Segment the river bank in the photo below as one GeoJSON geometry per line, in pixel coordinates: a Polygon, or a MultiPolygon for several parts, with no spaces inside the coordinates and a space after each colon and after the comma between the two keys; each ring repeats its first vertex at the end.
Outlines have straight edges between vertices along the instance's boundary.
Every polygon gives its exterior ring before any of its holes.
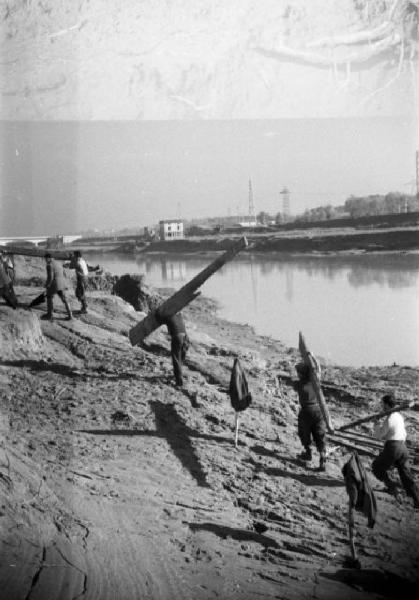
{"type": "MultiPolygon", "coordinates": [[[[292,600],[303,597],[342,598],[353,600],[401,597],[413,598],[417,591],[419,516],[405,496],[401,506],[383,490],[383,486],[371,475],[378,502],[378,520],[372,531],[361,514],[356,514],[357,542],[362,570],[349,569],[345,561],[349,553],[346,529],[347,498],[341,471],[348,449],[333,442],[326,473],[318,473],[295,460],[300,448],[296,433],[297,397],[291,386],[298,351],[266,336],[257,336],[251,328],[219,319],[214,302],[201,297],[186,309],[185,318],[191,342],[184,389],[174,388],[167,335],[161,328],[148,339],[148,350],[130,346],[126,333],[143,315],[104,287],[89,291],[89,312],[68,323],[57,299],[57,319],[52,323],[39,320],[45,308],[12,311],[0,303],[0,381],[1,385],[0,526],[2,530],[0,584],[6,598],[108,598],[135,599],[280,598],[292,600]],[[233,444],[234,416],[226,390],[234,357],[239,355],[247,375],[254,402],[243,415],[237,451],[233,444]],[[122,426],[111,419],[118,409],[129,417],[122,426]]],[[[382,394],[393,390],[401,400],[410,400],[419,383],[419,369],[400,366],[355,369],[323,364],[324,389],[335,426],[374,411],[382,394]]],[[[44,275],[44,264],[38,259],[20,259],[16,290],[21,302],[27,303],[42,291],[39,277],[44,275]]],[[[405,412],[414,464],[418,466],[419,412],[405,412]]],[[[376,451],[367,449],[361,455],[370,475],[370,462],[376,451]]],[[[359,432],[369,434],[371,425],[365,425],[359,432]]]]}
{"type": "Polygon", "coordinates": [[[249,244],[244,252],[251,253],[285,253],[292,254],[366,252],[412,252],[419,250],[419,228],[414,227],[383,230],[359,231],[353,228],[341,229],[309,229],[255,234],[250,231],[245,231],[235,234],[213,236],[165,241],[145,242],[135,239],[120,241],[97,242],[78,240],[73,244],[85,252],[115,252],[132,254],[167,253],[191,254],[196,253],[225,251],[236,239],[245,234],[249,244]]]}

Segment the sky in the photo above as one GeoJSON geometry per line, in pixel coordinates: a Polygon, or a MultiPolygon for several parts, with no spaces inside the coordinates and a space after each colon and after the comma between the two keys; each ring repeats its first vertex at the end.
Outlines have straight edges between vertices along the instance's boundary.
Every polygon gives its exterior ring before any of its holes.
{"type": "Polygon", "coordinates": [[[0,168],[1,180],[0,235],[36,235],[69,234],[93,228],[100,230],[152,225],[164,218],[194,218],[248,213],[248,183],[251,178],[256,212],[264,211],[275,214],[283,208],[280,193],[285,185],[290,191],[291,213],[298,214],[309,208],[325,204],[340,205],[351,195],[385,194],[390,191],[414,192],[417,139],[417,122],[407,117],[361,119],[302,119],[199,121],[27,122],[1,122],[0,129],[2,144],[0,168]]]}
{"type": "Polygon", "coordinates": [[[348,0],[200,0],[144,0],[84,1],[41,0],[17,3],[14,11],[6,11],[0,29],[1,74],[0,99],[0,236],[72,234],[92,229],[105,230],[150,226],[165,218],[195,218],[248,214],[248,185],[251,178],[256,212],[278,213],[282,208],[280,192],[286,186],[290,191],[290,207],[293,215],[319,205],[342,205],[350,195],[384,194],[391,191],[415,192],[415,154],[419,147],[418,124],[419,49],[414,28],[407,28],[406,14],[419,21],[419,5],[408,1],[374,0],[362,4],[348,0]]]}

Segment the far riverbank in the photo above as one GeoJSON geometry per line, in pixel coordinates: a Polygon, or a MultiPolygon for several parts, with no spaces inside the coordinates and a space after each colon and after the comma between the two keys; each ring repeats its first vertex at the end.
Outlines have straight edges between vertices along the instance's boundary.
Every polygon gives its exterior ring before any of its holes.
{"type": "Polygon", "coordinates": [[[249,232],[242,232],[225,236],[221,235],[189,238],[166,241],[145,242],[135,238],[123,240],[111,239],[105,241],[79,240],[73,245],[85,252],[114,252],[132,254],[167,253],[183,254],[209,252],[219,252],[227,250],[234,241],[245,235],[250,246],[243,252],[260,253],[280,253],[297,254],[359,252],[413,252],[419,250],[419,227],[382,230],[364,231],[349,229],[324,230],[314,229],[299,231],[293,231],[256,234],[249,232]]]}

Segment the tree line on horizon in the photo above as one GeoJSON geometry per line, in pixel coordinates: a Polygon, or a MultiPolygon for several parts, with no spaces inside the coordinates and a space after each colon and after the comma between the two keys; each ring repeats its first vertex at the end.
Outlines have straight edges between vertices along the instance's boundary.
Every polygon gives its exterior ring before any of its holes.
{"type": "Polygon", "coordinates": [[[365,196],[357,196],[351,195],[342,206],[323,205],[306,210],[300,215],[286,217],[280,211],[276,216],[272,216],[262,210],[257,216],[258,221],[263,224],[267,224],[273,221],[278,225],[288,222],[295,222],[297,223],[323,221],[349,217],[354,219],[362,217],[389,214],[396,214],[419,211],[419,196],[397,192],[390,192],[384,195],[377,194],[365,196]]]}

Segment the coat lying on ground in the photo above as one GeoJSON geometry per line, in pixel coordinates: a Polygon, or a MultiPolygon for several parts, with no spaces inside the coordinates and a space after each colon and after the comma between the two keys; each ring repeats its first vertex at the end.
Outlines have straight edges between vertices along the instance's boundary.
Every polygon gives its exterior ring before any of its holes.
{"type": "Polygon", "coordinates": [[[238,412],[244,411],[250,404],[252,400],[251,394],[249,393],[247,381],[245,375],[238,358],[236,358],[233,365],[230,382],[229,391],[232,406],[235,411],[238,412]]]}
{"type": "Polygon", "coordinates": [[[346,488],[350,501],[351,507],[363,513],[368,518],[368,527],[373,528],[376,520],[377,506],[374,493],[369,483],[365,469],[356,451],[354,451],[349,459],[342,468],[342,472],[345,479],[346,488]]]}

